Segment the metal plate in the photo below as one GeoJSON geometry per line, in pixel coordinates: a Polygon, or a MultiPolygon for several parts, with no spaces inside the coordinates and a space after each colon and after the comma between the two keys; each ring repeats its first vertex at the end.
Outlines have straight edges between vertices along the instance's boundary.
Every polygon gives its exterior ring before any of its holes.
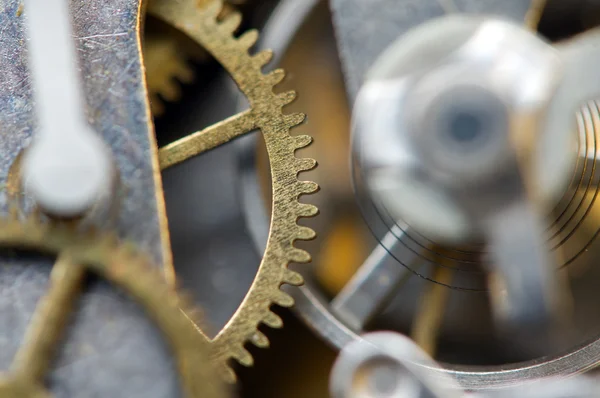
{"type": "MultiPolygon", "coordinates": [[[[86,94],[88,120],[97,132],[102,135],[111,148],[119,170],[124,194],[121,200],[118,227],[120,234],[148,250],[159,264],[168,259],[167,236],[161,237],[161,226],[165,225],[162,198],[157,194],[161,189],[155,158],[155,145],[141,66],[139,35],[140,0],[89,0],[71,2],[75,36],[86,94]]],[[[53,393],[58,397],[172,397],[178,395],[178,385],[170,358],[157,332],[134,303],[104,283],[93,281],[80,302],[80,307],[49,381],[53,393]]],[[[24,27],[24,16],[20,0],[0,1],[0,127],[0,170],[5,176],[15,156],[29,143],[36,124],[27,61],[24,27]]],[[[29,258],[4,264],[0,269],[0,358],[1,369],[7,369],[15,353],[39,297],[45,292],[50,266],[43,261],[29,258]]]]}
{"type": "Polygon", "coordinates": [[[352,104],[368,70],[378,56],[386,48],[398,37],[412,28],[430,19],[443,16],[448,13],[460,12],[465,13],[483,13],[523,21],[534,0],[330,0],[336,34],[347,84],[347,90],[352,104]]]}

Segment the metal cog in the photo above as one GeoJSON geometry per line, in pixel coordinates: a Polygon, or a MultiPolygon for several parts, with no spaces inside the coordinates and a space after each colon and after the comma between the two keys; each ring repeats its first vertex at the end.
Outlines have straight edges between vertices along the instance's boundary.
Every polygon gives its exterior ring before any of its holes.
{"type": "MultiPolygon", "coordinates": [[[[190,84],[195,80],[195,71],[190,62],[199,63],[207,62],[209,55],[200,48],[188,44],[189,39],[169,29],[169,26],[161,26],[148,19],[144,30],[143,58],[146,71],[146,81],[152,114],[159,117],[165,113],[165,102],[177,102],[181,96],[181,85],[190,84]]],[[[228,0],[223,9],[222,16],[229,14],[235,10],[233,5],[243,5],[247,0],[228,0]]]]}
{"type": "Polygon", "coordinates": [[[68,322],[69,313],[80,291],[87,272],[93,273],[118,287],[140,304],[162,333],[169,345],[177,364],[183,393],[186,397],[225,398],[225,391],[218,381],[216,369],[209,359],[209,348],[205,341],[198,335],[195,322],[189,322],[197,311],[168,285],[157,268],[151,266],[151,261],[129,244],[120,244],[115,235],[91,231],[85,232],[73,224],[42,222],[31,216],[23,222],[13,218],[0,220],[0,249],[22,249],[57,255],[57,260],[51,272],[49,290],[36,309],[24,340],[12,364],[10,373],[0,373],[0,398],[28,398],[49,397],[50,393],[44,387],[44,378],[49,369],[54,350],[68,322]],[[187,310],[185,315],[180,309],[187,310]]]}
{"type": "Polygon", "coordinates": [[[181,91],[180,84],[187,84],[193,82],[195,77],[193,69],[189,63],[188,54],[181,51],[180,44],[177,38],[167,32],[162,32],[158,27],[146,26],[146,30],[144,38],[143,55],[146,72],[146,81],[152,114],[155,116],[163,115],[165,106],[163,101],[173,102],[178,100],[181,95],[181,91]]]}
{"type": "Polygon", "coordinates": [[[231,76],[250,104],[250,109],[159,149],[159,160],[162,169],[174,165],[252,131],[258,129],[262,132],[269,157],[272,185],[272,209],[271,226],[266,248],[255,279],[240,306],[224,328],[212,340],[205,336],[213,348],[214,360],[226,371],[231,381],[235,381],[235,375],[226,363],[233,357],[242,365],[249,366],[253,364],[253,357],[243,346],[249,341],[259,347],[267,347],[269,343],[267,337],[257,329],[260,323],[276,328],[282,327],[282,320],[270,310],[272,304],[288,307],[293,305],[293,299],[279,288],[283,284],[300,285],[304,282],[301,275],[288,269],[289,262],[306,263],[312,259],[308,253],[294,246],[295,240],[309,240],[315,237],[314,230],[297,224],[298,218],[315,216],[318,212],[315,206],[298,202],[301,195],[314,193],[319,189],[316,183],[298,180],[298,174],[316,167],[316,160],[296,158],[295,151],[310,144],[312,140],[309,136],[290,136],[290,129],[305,120],[304,114],[283,114],[283,107],[294,100],[296,92],[274,93],[273,89],[286,75],[281,68],[265,74],[261,70],[271,60],[272,54],[269,50],[250,55],[249,50],[258,40],[258,31],[250,30],[237,37],[233,36],[241,21],[240,13],[234,12],[222,19],[218,17],[223,5],[221,0],[155,0],[148,6],[148,12],[177,28],[196,41],[218,61],[231,76]]]}

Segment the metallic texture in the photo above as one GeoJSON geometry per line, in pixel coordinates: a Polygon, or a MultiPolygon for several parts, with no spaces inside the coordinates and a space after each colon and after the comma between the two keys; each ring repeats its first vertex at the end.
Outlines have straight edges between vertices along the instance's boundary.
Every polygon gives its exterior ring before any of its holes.
{"type": "Polygon", "coordinates": [[[395,332],[374,332],[363,335],[361,339],[350,343],[342,349],[333,367],[330,378],[330,390],[332,398],[376,398],[380,397],[401,398],[461,398],[463,394],[459,387],[451,377],[434,375],[430,370],[440,367],[409,338],[395,332]]]}
{"type": "Polygon", "coordinates": [[[24,9],[28,40],[28,68],[32,77],[37,126],[33,142],[26,150],[22,174],[27,190],[39,207],[58,217],[71,217],[80,216],[88,212],[113,185],[114,172],[110,153],[104,143],[87,123],[81,79],[78,68],[77,56],[71,26],[71,18],[68,0],[26,0],[24,9]]]}
{"type": "MultiPolygon", "coordinates": [[[[143,250],[147,250],[156,264],[170,264],[170,253],[162,200],[162,190],[143,77],[139,40],[140,18],[140,2],[136,0],[91,0],[71,3],[73,27],[85,93],[87,121],[111,149],[121,180],[120,212],[114,227],[120,236],[125,236],[143,250]]],[[[158,337],[136,306],[113,290],[105,283],[100,281],[91,285],[80,305],[70,337],[61,351],[56,369],[47,380],[56,397],[79,396],[82,390],[93,396],[130,397],[171,397],[176,395],[177,381],[170,363],[170,358],[160,345],[158,337]]],[[[18,152],[28,145],[36,125],[30,75],[27,65],[27,53],[22,0],[6,0],[0,4],[0,62],[2,73],[0,77],[0,174],[6,176],[18,152]]],[[[37,258],[26,258],[5,263],[0,269],[0,324],[5,325],[0,332],[0,367],[4,369],[10,364],[38,299],[46,287],[48,276],[47,262],[37,258]]],[[[6,210],[7,204],[3,197],[0,206],[6,210]]]]}
{"type": "Polygon", "coordinates": [[[430,19],[442,16],[448,13],[461,13],[494,15],[524,22],[532,4],[536,4],[534,0],[375,0],[330,0],[343,67],[345,74],[350,101],[353,103],[357,93],[365,78],[367,71],[378,57],[390,44],[407,31],[430,19]]]}
{"type": "Polygon", "coordinates": [[[248,51],[258,39],[257,31],[249,31],[236,38],[234,34],[242,20],[239,13],[232,13],[219,22],[217,18],[223,6],[222,1],[209,1],[199,6],[196,0],[165,0],[152,2],[149,6],[149,12],[174,26],[196,41],[219,62],[234,80],[249,102],[250,109],[215,125],[170,144],[160,150],[159,155],[162,168],[174,165],[215,147],[236,137],[258,129],[262,132],[269,156],[272,182],[272,214],[268,242],[256,276],[242,303],[225,327],[213,338],[205,337],[213,347],[214,359],[229,376],[232,381],[236,376],[227,367],[227,360],[234,358],[243,365],[250,366],[253,362],[252,356],[243,346],[249,341],[259,347],[268,347],[268,338],[257,329],[260,323],[273,327],[281,327],[281,319],[270,310],[271,305],[276,304],[287,307],[293,305],[293,298],[279,289],[282,284],[300,285],[304,281],[299,274],[288,269],[288,263],[305,263],[310,261],[310,254],[294,246],[295,240],[309,240],[315,237],[312,229],[297,225],[298,218],[315,216],[318,212],[316,207],[299,202],[299,196],[317,191],[318,187],[315,183],[298,180],[298,173],[312,169],[317,163],[312,159],[298,159],[293,152],[310,144],[310,136],[291,136],[289,130],[304,120],[304,114],[284,114],[281,109],[295,98],[295,92],[275,93],[274,86],[282,80],[285,74],[281,69],[264,74],[261,69],[271,60],[271,54],[268,50],[249,55],[248,51]]]}
{"type": "MultiPolygon", "coordinates": [[[[598,231],[594,217],[585,216],[593,210],[598,175],[593,173],[596,157],[596,126],[600,125],[597,103],[589,102],[578,117],[580,140],[580,166],[583,170],[581,177],[574,180],[575,195],[566,198],[560,209],[566,211],[557,218],[558,228],[563,232],[552,237],[553,247],[566,249],[564,267],[574,262],[591,248],[597,232],[590,238],[586,231],[598,231]],[[565,246],[566,236],[575,236],[578,240],[568,239],[572,245],[565,246]]],[[[581,373],[596,367],[600,359],[600,340],[592,340],[565,353],[526,362],[504,365],[500,368],[488,368],[446,365],[439,371],[455,378],[464,389],[471,390],[502,388],[524,384],[552,376],[563,377],[581,373]]],[[[404,16],[405,3],[413,10],[429,5],[435,9],[434,1],[404,1],[400,4],[394,0],[365,1],[361,0],[331,0],[332,8],[337,15],[335,21],[340,39],[347,42],[347,37],[361,36],[366,40],[353,42],[353,46],[341,45],[349,48],[360,59],[362,52],[371,53],[372,58],[365,61],[364,70],[368,68],[379,53],[371,50],[369,43],[382,49],[413,25],[411,19],[404,16]],[[399,24],[389,23],[382,28],[373,17],[378,14],[386,21],[396,18],[399,24]],[[354,17],[346,20],[343,16],[354,17]],[[378,39],[386,42],[377,43],[378,39]]],[[[329,301],[317,283],[305,275],[305,285],[287,290],[295,299],[294,311],[314,332],[333,347],[340,349],[353,342],[361,340],[360,334],[339,318],[332,309],[329,301]]],[[[265,203],[260,191],[253,162],[243,162],[241,167],[244,214],[256,248],[262,252],[269,228],[269,218],[265,211],[265,203]]],[[[473,1],[468,4],[464,1],[453,1],[464,11],[496,13],[524,21],[527,13],[526,1],[473,1]]],[[[271,37],[274,41],[262,44],[285,51],[294,37],[296,30],[287,30],[284,22],[271,22],[267,25],[280,31],[265,31],[263,37],[271,37]]],[[[240,149],[244,158],[251,158],[255,149],[251,144],[240,149]]],[[[389,253],[388,260],[393,260],[395,244],[381,248],[389,253]]],[[[346,66],[347,78],[352,81],[349,75],[351,67],[346,66]]],[[[305,4],[304,0],[290,0],[286,3],[295,2],[305,4]]],[[[410,252],[411,258],[420,257],[417,253],[410,252]]],[[[363,80],[357,78],[356,90],[363,80]]],[[[413,265],[409,260],[405,267],[413,265]]]]}
{"type": "Polygon", "coordinates": [[[154,116],[161,116],[164,112],[165,102],[175,102],[181,97],[181,84],[187,84],[193,82],[195,75],[189,59],[177,37],[164,30],[152,29],[150,21],[146,21],[146,31],[144,36],[143,53],[146,70],[146,79],[151,110],[154,116]]]}
{"type": "MultiPolygon", "coordinates": [[[[0,396],[13,398],[46,396],[44,384],[52,360],[61,338],[69,323],[69,315],[81,295],[86,274],[91,273],[106,280],[120,289],[139,304],[160,330],[173,355],[181,384],[180,394],[187,397],[221,398],[225,396],[225,389],[220,385],[217,370],[209,360],[209,347],[197,332],[197,311],[177,294],[165,281],[159,270],[147,257],[130,245],[120,244],[116,235],[92,230],[86,231],[74,224],[43,223],[30,216],[27,220],[7,219],[0,220],[0,246],[4,249],[16,249],[39,252],[58,256],[50,276],[49,290],[38,304],[21,345],[17,352],[9,372],[0,375],[0,396]]],[[[88,396],[95,395],[85,388],[73,395],[88,396]]]]}
{"type": "Polygon", "coordinates": [[[357,272],[331,302],[331,310],[349,326],[354,330],[362,330],[365,326],[382,308],[381,308],[396,291],[401,283],[413,275],[407,267],[399,267],[394,263],[386,260],[390,253],[385,247],[397,245],[399,241],[394,233],[390,232],[383,239],[385,244],[376,246],[357,272]]]}
{"type": "Polygon", "coordinates": [[[557,256],[551,253],[545,242],[546,216],[563,196],[572,177],[577,152],[574,115],[580,103],[575,102],[554,112],[547,112],[555,103],[566,104],[558,89],[564,82],[563,62],[559,52],[549,43],[520,25],[495,18],[456,14],[427,21],[400,37],[376,60],[358,94],[353,113],[353,153],[356,169],[355,178],[360,178],[380,214],[388,213],[395,224],[407,224],[421,235],[442,244],[454,245],[484,242],[490,258],[483,260],[502,286],[492,308],[501,325],[511,328],[547,328],[561,315],[560,304],[564,296],[557,281],[557,256]]]}
{"type": "MultiPolygon", "coordinates": [[[[193,82],[195,78],[195,73],[192,63],[203,63],[208,61],[209,57],[207,53],[186,37],[150,19],[145,21],[145,27],[143,41],[143,54],[146,71],[146,79],[151,110],[154,116],[160,116],[164,114],[165,108],[165,102],[174,102],[179,100],[181,96],[182,86],[193,82]]],[[[228,1],[224,6],[222,16],[234,11],[233,7],[228,4],[233,1],[228,1]]],[[[239,4],[246,2],[241,0],[234,3],[239,4]]]]}

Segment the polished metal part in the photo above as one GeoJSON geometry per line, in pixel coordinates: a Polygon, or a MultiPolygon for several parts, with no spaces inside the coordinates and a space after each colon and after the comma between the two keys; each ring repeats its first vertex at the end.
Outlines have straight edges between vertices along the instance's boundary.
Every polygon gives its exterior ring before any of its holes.
{"type": "MultiPolygon", "coordinates": [[[[332,0],[331,4],[336,17],[334,21],[340,40],[347,43],[340,46],[349,87],[351,102],[363,80],[354,71],[361,67],[364,73],[369,68],[377,55],[403,32],[421,22],[444,13],[436,6],[434,1],[399,2],[395,0],[365,1],[361,0],[332,0]],[[428,5],[435,10],[433,14],[422,12],[419,19],[413,19],[415,13],[406,16],[404,5],[425,11],[428,5]],[[378,16],[388,23],[382,24],[377,21],[378,16]],[[356,37],[351,46],[348,38],[356,37]],[[355,66],[347,64],[354,61],[355,66]]],[[[529,383],[533,381],[555,376],[564,377],[584,372],[595,367],[600,361],[600,340],[595,338],[567,352],[530,361],[509,364],[498,367],[459,366],[443,363],[440,372],[449,375],[457,380],[461,387],[468,390],[501,389],[529,383]]],[[[311,330],[334,348],[341,349],[354,341],[360,341],[362,331],[355,331],[335,314],[328,299],[321,288],[309,275],[305,275],[306,282],[304,286],[288,290],[295,300],[295,312],[311,330]]],[[[245,218],[257,252],[262,253],[268,230],[269,219],[257,176],[254,162],[243,162],[240,167],[243,197],[242,202],[245,218]]],[[[509,17],[519,21],[524,21],[532,1],[454,1],[460,10],[509,17]]],[[[294,32],[286,29],[279,32],[266,29],[263,33],[263,37],[273,37],[275,41],[266,44],[283,52],[292,41],[294,32]]],[[[253,159],[255,146],[248,145],[241,149],[241,159],[253,159]]],[[[581,123],[592,124],[593,116],[586,116],[581,123]]],[[[269,25],[274,27],[286,25],[282,22],[269,25]]],[[[395,261],[390,254],[388,261],[395,261]]],[[[305,3],[301,0],[294,0],[298,3],[305,3]]],[[[587,152],[584,146],[584,157],[587,152]]]]}
{"type": "Polygon", "coordinates": [[[373,64],[378,56],[394,41],[404,33],[426,21],[451,13],[482,14],[498,16],[517,21],[524,21],[535,0],[402,0],[330,0],[342,64],[345,74],[350,103],[354,102],[359,89],[363,83],[368,70],[373,64]]]}
{"type": "Polygon", "coordinates": [[[389,249],[401,244],[397,236],[403,236],[403,231],[399,230],[390,232],[383,238],[382,244],[377,246],[365,261],[359,270],[331,302],[331,309],[338,317],[354,330],[362,330],[365,326],[376,314],[380,312],[383,305],[388,302],[392,294],[394,294],[400,283],[413,275],[409,269],[388,261],[389,249]]]}
{"type": "MultiPolygon", "coordinates": [[[[160,181],[155,159],[155,145],[144,85],[139,43],[140,2],[136,0],[92,0],[71,3],[74,35],[85,94],[87,121],[111,149],[120,175],[122,193],[120,197],[119,214],[114,226],[118,232],[148,252],[158,264],[169,264],[168,239],[160,234],[164,225],[160,181]]],[[[104,283],[94,281],[89,286],[49,381],[49,386],[54,396],[167,397],[178,396],[178,381],[170,357],[159,335],[136,305],[104,283]]],[[[28,145],[37,124],[27,53],[24,15],[21,0],[3,1],[0,10],[0,61],[2,73],[0,77],[0,147],[0,171],[6,176],[17,154],[28,145]]],[[[11,363],[38,300],[46,290],[51,262],[29,257],[19,259],[11,257],[0,268],[0,350],[0,365],[4,370],[11,363]]],[[[1,208],[8,208],[4,200],[1,208]]]]}
{"type": "Polygon", "coordinates": [[[391,45],[376,61],[358,95],[353,114],[353,153],[359,176],[367,187],[368,193],[397,222],[405,222],[425,237],[442,244],[466,244],[484,241],[489,249],[489,267],[497,282],[493,310],[502,324],[511,328],[534,327],[539,331],[549,326],[560,314],[561,292],[556,271],[558,261],[546,245],[544,217],[559,200],[568,187],[576,158],[575,111],[580,104],[576,102],[549,114],[554,102],[565,103],[556,93],[558,86],[564,84],[560,53],[548,43],[522,26],[502,20],[456,14],[431,20],[408,32],[391,45]]]}
{"type": "Polygon", "coordinates": [[[88,126],[85,116],[81,78],[78,72],[75,45],[70,23],[69,2],[65,0],[27,0],[25,4],[25,18],[29,40],[29,67],[33,79],[34,95],[39,124],[34,141],[25,154],[22,167],[24,185],[41,208],[55,216],[72,217],[83,215],[101,198],[103,193],[110,190],[114,173],[111,167],[110,154],[102,140],[88,126]]]}
{"type": "Polygon", "coordinates": [[[554,378],[541,380],[530,385],[518,387],[511,389],[491,391],[483,395],[478,395],[479,398],[596,398],[600,397],[600,384],[596,377],[583,375],[566,379],[554,378]]]}
{"type": "Polygon", "coordinates": [[[600,384],[597,378],[587,375],[581,375],[565,379],[560,377],[546,378],[524,385],[503,389],[477,392],[465,391],[451,377],[434,372],[440,366],[409,338],[395,332],[373,332],[362,335],[360,339],[348,344],[341,351],[330,373],[330,391],[333,398],[516,398],[600,398],[600,384]]]}
{"type": "Polygon", "coordinates": [[[459,398],[464,395],[459,386],[451,377],[433,373],[432,369],[440,367],[430,358],[409,338],[393,332],[373,332],[362,336],[362,338],[349,344],[342,349],[332,369],[330,377],[330,394],[334,398],[459,398]]]}

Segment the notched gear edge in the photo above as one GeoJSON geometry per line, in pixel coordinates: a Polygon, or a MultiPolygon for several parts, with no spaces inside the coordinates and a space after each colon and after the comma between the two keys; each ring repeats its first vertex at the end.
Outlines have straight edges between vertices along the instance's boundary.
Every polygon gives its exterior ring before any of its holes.
{"type": "Polygon", "coordinates": [[[285,78],[285,72],[280,68],[264,74],[262,68],[272,60],[272,53],[269,49],[250,55],[250,50],[258,39],[258,32],[254,30],[247,31],[238,37],[234,36],[241,22],[240,12],[233,12],[218,22],[218,17],[223,6],[222,1],[212,0],[200,7],[196,0],[154,0],[149,6],[148,12],[179,29],[195,40],[215,58],[231,76],[248,100],[256,128],[262,132],[270,160],[272,187],[272,214],[269,236],[264,254],[256,276],[246,296],[232,317],[214,339],[209,339],[213,346],[213,358],[224,371],[229,381],[234,382],[236,377],[227,362],[233,357],[243,366],[253,365],[253,357],[244,347],[248,341],[261,348],[269,347],[269,339],[257,329],[261,323],[273,328],[282,328],[282,319],[271,310],[273,303],[287,308],[294,304],[292,297],[280,289],[284,283],[297,286],[303,283],[302,275],[287,268],[290,263],[308,263],[312,259],[307,252],[294,246],[294,241],[315,239],[316,234],[312,229],[297,224],[299,218],[312,217],[318,214],[317,206],[299,202],[300,196],[316,192],[319,188],[315,182],[298,180],[299,173],[313,169],[317,161],[307,158],[297,158],[294,152],[312,143],[312,137],[305,135],[291,136],[290,129],[304,122],[305,115],[300,113],[284,114],[282,108],[292,102],[297,94],[293,91],[275,93],[273,88],[285,78]]]}
{"type": "Polygon", "coordinates": [[[66,256],[73,267],[81,267],[123,290],[132,299],[142,306],[146,314],[154,323],[161,332],[161,337],[169,343],[171,352],[175,360],[184,395],[188,397],[224,398],[227,392],[220,385],[214,364],[209,361],[209,348],[197,333],[197,325],[201,323],[200,312],[187,298],[168,285],[163,277],[159,267],[152,266],[152,261],[130,242],[121,243],[116,234],[109,232],[102,232],[92,227],[83,228],[70,224],[40,220],[37,216],[32,215],[21,221],[14,212],[10,217],[0,217],[0,248],[13,249],[22,249],[60,256],[66,256]]]}

